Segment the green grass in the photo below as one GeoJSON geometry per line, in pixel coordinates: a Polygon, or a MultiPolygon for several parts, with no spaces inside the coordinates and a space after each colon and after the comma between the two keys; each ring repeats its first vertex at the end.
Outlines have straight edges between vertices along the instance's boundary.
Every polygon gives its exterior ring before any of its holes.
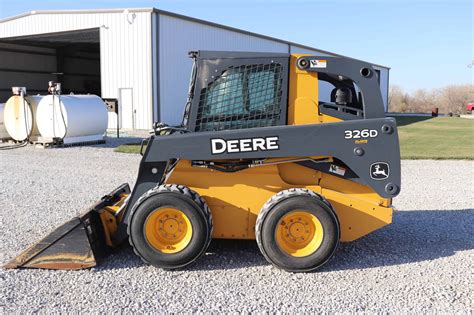
{"type": "Polygon", "coordinates": [[[401,157],[404,159],[474,159],[474,119],[469,119],[453,117],[440,117],[436,118],[424,117],[397,117],[398,132],[400,141],[401,157]]]}
{"type": "Polygon", "coordinates": [[[114,149],[115,152],[124,153],[129,153],[136,154],[140,153],[140,149],[141,145],[139,144],[123,144],[125,145],[121,145],[114,149]]]}
{"type": "MultiPolygon", "coordinates": [[[[402,159],[465,159],[474,160],[474,119],[469,119],[453,117],[441,117],[437,118],[425,117],[396,117],[397,121],[400,143],[402,159]]],[[[140,145],[129,144],[131,145],[122,145],[116,148],[114,152],[129,153],[139,153],[140,149],[140,145]]]]}

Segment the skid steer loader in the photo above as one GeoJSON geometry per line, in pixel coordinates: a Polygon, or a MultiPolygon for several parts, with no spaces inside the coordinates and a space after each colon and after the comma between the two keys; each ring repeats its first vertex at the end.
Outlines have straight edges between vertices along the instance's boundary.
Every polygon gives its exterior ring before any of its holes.
{"type": "Polygon", "coordinates": [[[60,269],[76,269],[92,267],[111,249],[127,240],[138,256],[151,265],[167,269],[187,267],[205,252],[212,238],[256,240],[264,257],[275,266],[293,272],[312,271],[322,266],[332,257],[339,243],[353,241],[390,223],[392,219],[392,198],[400,192],[400,157],[397,131],[394,119],[386,118],[376,71],[368,63],[348,58],[289,54],[220,52],[201,51],[189,53],[194,60],[188,98],[181,127],[172,127],[157,122],[150,137],[142,143],[142,159],[133,191],[126,183],[105,196],[82,215],[65,224],[7,264],[8,268],[22,267],[60,269]],[[318,97],[318,88],[332,91],[326,100],[318,97]]]}

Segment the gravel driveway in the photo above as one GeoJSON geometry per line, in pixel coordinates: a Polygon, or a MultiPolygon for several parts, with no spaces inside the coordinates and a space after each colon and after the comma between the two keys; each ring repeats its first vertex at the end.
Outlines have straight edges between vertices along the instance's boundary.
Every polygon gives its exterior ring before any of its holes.
{"type": "MultiPolygon", "coordinates": [[[[399,211],[395,213],[393,224],[359,240],[340,246],[335,258],[319,272],[307,274],[291,274],[274,268],[265,261],[254,242],[244,241],[214,241],[207,254],[188,270],[168,272],[145,265],[127,246],[119,250],[100,266],[91,270],[72,271],[22,270],[0,270],[0,313],[63,312],[197,312],[228,312],[279,311],[291,313],[314,312],[456,312],[473,313],[474,271],[474,161],[402,161],[402,194],[393,202],[399,211]]],[[[0,225],[2,229],[0,244],[0,263],[5,263],[23,249],[123,182],[134,183],[140,156],[115,153],[111,148],[93,147],[42,150],[29,147],[10,151],[0,151],[0,225]]]]}

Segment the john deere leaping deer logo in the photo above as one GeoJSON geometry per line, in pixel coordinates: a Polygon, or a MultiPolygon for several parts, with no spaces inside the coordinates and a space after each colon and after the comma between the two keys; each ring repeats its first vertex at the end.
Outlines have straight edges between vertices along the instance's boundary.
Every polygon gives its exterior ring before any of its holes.
{"type": "Polygon", "coordinates": [[[377,180],[381,180],[385,179],[389,177],[389,164],[384,162],[376,162],[371,165],[370,170],[370,175],[372,179],[377,180]]]}

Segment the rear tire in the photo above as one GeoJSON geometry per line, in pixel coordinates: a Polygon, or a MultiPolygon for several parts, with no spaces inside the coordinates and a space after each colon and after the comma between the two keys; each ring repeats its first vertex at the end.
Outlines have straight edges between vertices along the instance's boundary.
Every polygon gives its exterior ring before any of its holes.
{"type": "Polygon", "coordinates": [[[257,243],[266,260],[279,268],[292,272],[309,272],[319,268],[329,261],[334,254],[339,243],[340,232],[338,220],[329,202],[321,196],[309,190],[300,188],[292,188],[278,193],[268,200],[259,213],[256,224],[256,235],[257,243]]]}
{"type": "Polygon", "coordinates": [[[212,218],[211,213],[205,201],[198,194],[187,187],[180,185],[167,184],[158,186],[145,193],[135,204],[131,214],[128,227],[129,241],[135,252],[144,262],[163,269],[175,269],[184,267],[192,263],[204,253],[210,244],[212,232],[212,218]]]}

